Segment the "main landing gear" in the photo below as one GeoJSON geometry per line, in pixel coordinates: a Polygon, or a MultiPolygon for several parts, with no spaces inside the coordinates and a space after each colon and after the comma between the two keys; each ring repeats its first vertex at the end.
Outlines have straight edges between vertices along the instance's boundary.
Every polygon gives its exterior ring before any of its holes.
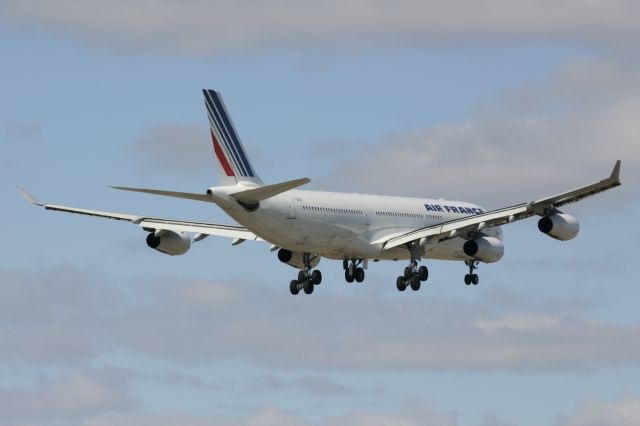
{"type": "Polygon", "coordinates": [[[470,285],[471,284],[476,285],[479,283],[479,279],[478,275],[474,273],[474,270],[478,268],[479,262],[474,260],[466,260],[465,263],[469,268],[469,274],[465,274],[464,281],[466,285],[470,285]]]}
{"type": "Polygon", "coordinates": [[[320,284],[322,280],[322,275],[320,270],[311,271],[311,263],[316,256],[309,253],[304,253],[303,256],[304,269],[300,270],[298,274],[298,279],[290,281],[290,290],[293,295],[297,295],[301,289],[307,294],[313,294],[314,286],[320,284]]]}
{"type": "Polygon", "coordinates": [[[343,268],[345,272],[345,279],[348,283],[352,283],[355,281],[359,283],[363,282],[365,277],[365,268],[358,266],[363,263],[363,260],[357,260],[353,259],[351,260],[343,260],[343,268]]]}
{"type": "Polygon", "coordinates": [[[413,291],[419,290],[422,282],[428,280],[428,268],[423,265],[419,267],[416,258],[414,247],[410,248],[411,254],[411,260],[409,266],[405,267],[403,275],[397,277],[396,286],[399,291],[404,291],[409,285],[413,291]]]}

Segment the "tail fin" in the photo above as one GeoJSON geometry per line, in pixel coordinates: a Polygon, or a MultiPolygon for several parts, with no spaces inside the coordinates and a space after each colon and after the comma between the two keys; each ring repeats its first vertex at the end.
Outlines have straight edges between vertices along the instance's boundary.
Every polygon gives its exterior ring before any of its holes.
{"type": "Polygon", "coordinates": [[[255,172],[243,146],[238,136],[221,96],[217,91],[211,90],[203,90],[207,112],[210,124],[210,130],[214,149],[218,162],[218,166],[222,185],[234,185],[240,182],[249,182],[261,185],[262,182],[255,172]]]}

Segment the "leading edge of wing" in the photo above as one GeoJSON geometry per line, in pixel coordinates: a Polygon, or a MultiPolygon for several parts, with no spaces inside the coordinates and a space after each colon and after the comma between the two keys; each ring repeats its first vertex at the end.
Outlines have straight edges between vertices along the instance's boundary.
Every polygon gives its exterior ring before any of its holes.
{"type": "Polygon", "coordinates": [[[460,236],[469,231],[480,231],[487,228],[498,226],[527,218],[536,214],[543,215],[564,204],[580,201],[582,199],[621,185],[620,176],[621,161],[617,160],[609,177],[592,184],[570,191],[534,201],[494,210],[477,215],[460,218],[427,227],[417,229],[408,233],[383,240],[375,241],[383,244],[384,249],[388,249],[423,239],[446,239],[460,236]]]}
{"type": "Polygon", "coordinates": [[[57,211],[116,220],[127,221],[135,224],[145,229],[164,230],[169,230],[179,232],[188,232],[232,238],[237,238],[245,240],[260,240],[260,238],[253,233],[242,226],[201,222],[185,221],[128,214],[88,209],[45,203],[39,201],[23,188],[18,187],[18,191],[32,204],[38,206],[43,207],[47,210],[57,211]]]}

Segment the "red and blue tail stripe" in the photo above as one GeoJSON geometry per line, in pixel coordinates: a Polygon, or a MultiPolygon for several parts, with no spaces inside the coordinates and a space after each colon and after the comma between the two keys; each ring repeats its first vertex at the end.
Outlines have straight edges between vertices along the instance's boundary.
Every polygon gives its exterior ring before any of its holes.
{"type": "Polygon", "coordinates": [[[207,110],[211,130],[211,134],[214,147],[214,151],[225,174],[229,177],[235,177],[256,178],[255,173],[224,104],[221,95],[217,92],[213,90],[204,90],[205,103],[207,110]]]}

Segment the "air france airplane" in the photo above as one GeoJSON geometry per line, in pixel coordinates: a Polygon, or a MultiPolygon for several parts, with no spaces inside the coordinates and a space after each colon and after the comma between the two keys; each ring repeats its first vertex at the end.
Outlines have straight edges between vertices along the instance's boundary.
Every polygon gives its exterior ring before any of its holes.
{"type": "Polygon", "coordinates": [[[322,258],[342,261],[346,282],[363,282],[369,261],[405,259],[409,263],[396,280],[397,290],[404,291],[408,286],[416,292],[428,277],[428,268],[418,263],[423,259],[450,260],[464,262],[469,271],[464,278],[465,285],[478,284],[479,279],[475,271],[480,262],[491,263],[499,261],[504,253],[503,234],[501,226],[536,215],[540,217],[537,228],[549,236],[561,241],[574,239],[579,230],[579,223],[574,217],[559,210],[562,206],[619,186],[620,160],[616,162],[610,176],[590,185],[549,197],[489,211],[472,203],[450,200],[311,191],[295,189],[311,181],[305,178],[267,185],[259,178],[239,137],[219,92],[212,90],[203,90],[213,147],[222,185],[208,188],[204,194],[126,187],[112,187],[122,190],[214,203],[226,212],[237,224],[202,223],[84,209],[40,202],[23,189],[18,188],[32,204],[52,210],[131,222],[147,232],[146,243],[150,248],[172,256],[185,254],[194,242],[198,242],[211,235],[231,238],[233,246],[249,240],[268,242],[280,261],[300,270],[290,284],[290,292],[295,295],[302,290],[309,295],[322,280],[322,274],[316,267],[322,258]]]}

